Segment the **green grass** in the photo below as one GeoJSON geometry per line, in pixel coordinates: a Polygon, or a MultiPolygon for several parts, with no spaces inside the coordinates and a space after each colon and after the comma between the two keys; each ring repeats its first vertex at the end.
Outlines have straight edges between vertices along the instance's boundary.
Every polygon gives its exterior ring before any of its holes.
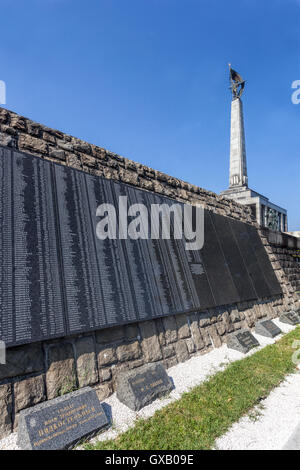
{"type": "Polygon", "coordinates": [[[295,371],[295,366],[292,361],[292,354],[296,351],[292,347],[293,340],[300,339],[300,328],[297,328],[274,344],[266,347],[251,356],[231,364],[223,371],[218,373],[205,382],[186,393],[177,401],[156,412],[154,416],[146,420],[142,419],[137,420],[134,427],[122,434],[114,440],[99,442],[95,445],[85,444],[84,448],[88,450],[133,450],[137,449],[154,450],[178,450],[211,449],[215,444],[215,440],[222,435],[243,415],[248,412],[263,399],[268,396],[271,390],[280,384],[286,375],[295,371]]]}

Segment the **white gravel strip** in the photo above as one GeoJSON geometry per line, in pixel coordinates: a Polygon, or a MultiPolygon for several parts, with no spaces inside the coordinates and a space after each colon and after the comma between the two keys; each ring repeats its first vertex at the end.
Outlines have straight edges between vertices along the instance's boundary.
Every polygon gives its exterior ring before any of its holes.
{"type": "Polygon", "coordinates": [[[242,418],[230,428],[230,431],[216,441],[216,448],[220,450],[281,450],[286,444],[300,422],[300,373],[298,373],[288,376],[284,382],[277,388],[273,390],[267,398],[261,402],[261,404],[253,409],[249,415],[242,418]]]}
{"type": "MultiPolygon", "coordinates": [[[[106,410],[112,416],[112,426],[106,431],[100,434],[91,440],[92,443],[102,440],[114,438],[122,432],[133,426],[135,421],[140,418],[149,418],[159,409],[180,398],[183,393],[200,384],[220,370],[224,370],[230,362],[236,361],[253,354],[267,345],[273,343],[282,337],[282,335],[278,336],[273,340],[253,333],[260,343],[259,347],[254,349],[245,355],[237,351],[228,349],[226,345],[215,349],[206,354],[194,357],[185,362],[168,369],[168,374],[174,381],[175,388],[168,397],[159,399],[144,408],[138,412],[134,412],[121,403],[114,394],[108,398],[102,403],[106,410]]],[[[14,433],[0,441],[0,450],[8,449],[17,450],[17,433],[14,433]]],[[[295,327],[284,324],[280,322],[277,318],[274,322],[280,327],[283,333],[291,332],[295,327]]]]}

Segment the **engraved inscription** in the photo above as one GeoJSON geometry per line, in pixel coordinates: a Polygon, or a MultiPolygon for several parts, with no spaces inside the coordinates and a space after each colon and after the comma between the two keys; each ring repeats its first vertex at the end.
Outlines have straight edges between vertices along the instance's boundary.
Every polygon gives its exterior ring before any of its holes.
{"type": "MultiPolygon", "coordinates": [[[[97,207],[103,203],[113,204],[119,221],[119,197],[126,196],[129,205],[142,204],[151,211],[152,204],[172,206],[175,200],[157,194],[135,188],[129,185],[89,174],[33,156],[0,147],[0,340],[5,342],[7,347],[140,321],[148,320],[164,316],[194,311],[272,295],[268,285],[275,282],[270,275],[262,290],[262,272],[250,244],[255,242],[255,252],[259,249],[260,239],[254,236],[249,237],[246,224],[217,216],[209,211],[205,211],[205,242],[202,250],[186,250],[184,240],[173,238],[138,239],[122,238],[99,240],[96,235],[97,218],[96,213],[97,207]],[[243,275],[251,266],[251,278],[243,275]]],[[[176,218],[171,218],[171,233],[180,226],[176,218]]]]}
{"type": "Polygon", "coordinates": [[[20,415],[18,435],[18,443],[23,448],[30,448],[34,450],[59,449],[67,448],[82,438],[108,425],[109,423],[103,408],[98,399],[96,392],[89,388],[85,388],[62,397],[41,404],[27,410],[23,410],[20,415]]]}

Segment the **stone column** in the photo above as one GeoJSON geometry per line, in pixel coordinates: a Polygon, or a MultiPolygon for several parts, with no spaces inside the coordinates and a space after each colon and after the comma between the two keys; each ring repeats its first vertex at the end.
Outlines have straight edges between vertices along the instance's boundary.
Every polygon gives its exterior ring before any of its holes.
{"type": "Polygon", "coordinates": [[[265,207],[258,202],[257,203],[257,217],[256,219],[258,224],[262,226],[264,226],[265,216],[265,207]]]}
{"type": "Polygon", "coordinates": [[[281,231],[282,231],[283,224],[282,221],[282,213],[280,212],[278,212],[278,230],[281,231]]]}
{"type": "Polygon", "coordinates": [[[231,128],[230,151],[230,179],[229,183],[231,187],[243,186],[247,187],[248,185],[247,169],[244,126],[243,111],[243,106],[240,98],[237,98],[232,101],[231,108],[231,128]]]}

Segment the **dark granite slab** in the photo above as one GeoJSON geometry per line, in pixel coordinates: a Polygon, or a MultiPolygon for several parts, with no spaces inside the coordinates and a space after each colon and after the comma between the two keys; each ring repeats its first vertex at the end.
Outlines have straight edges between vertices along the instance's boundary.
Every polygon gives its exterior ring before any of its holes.
{"type": "Polygon", "coordinates": [[[281,333],[281,329],[271,320],[264,320],[257,323],[256,323],[255,327],[255,331],[256,333],[266,337],[273,338],[281,333]]]}
{"type": "Polygon", "coordinates": [[[300,317],[298,313],[294,311],[290,311],[281,315],[279,319],[282,323],[288,324],[293,326],[299,324],[300,322],[300,317]]]}
{"type": "Polygon", "coordinates": [[[22,449],[39,450],[57,450],[70,448],[85,438],[95,434],[100,430],[108,426],[109,422],[95,391],[89,387],[87,387],[66,395],[40,404],[20,412],[18,431],[18,444],[22,449]]]}
{"type": "Polygon", "coordinates": [[[173,383],[162,364],[148,364],[137,369],[119,374],[116,383],[116,391],[118,399],[132,410],[137,411],[162,396],[169,393],[174,388],[173,383]]]}
{"type": "Polygon", "coordinates": [[[259,346],[259,343],[249,330],[241,330],[237,332],[232,334],[228,337],[227,344],[228,348],[236,350],[245,354],[255,347],[259,346]]]}

